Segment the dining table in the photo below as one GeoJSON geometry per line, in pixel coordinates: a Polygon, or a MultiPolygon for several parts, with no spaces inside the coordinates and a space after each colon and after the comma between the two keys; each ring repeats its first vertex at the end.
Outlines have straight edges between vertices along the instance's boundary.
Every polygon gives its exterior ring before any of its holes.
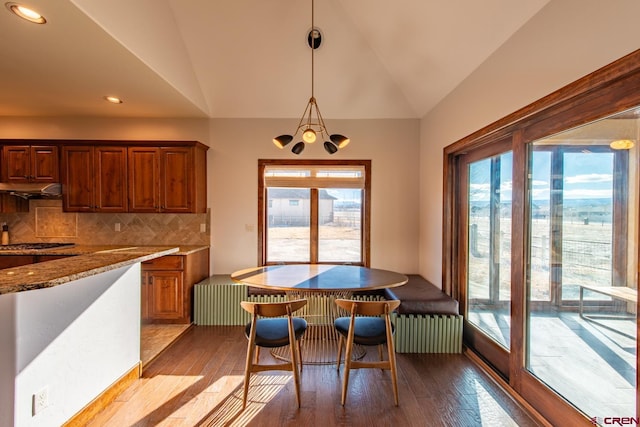
{"type": "MultiPolygon", "coordinates": [[[[304,364],[336,364],[337,347],[339,336],[334,327],[334,321],[337,317],[348,315],[340,310],[335,303],[337,298],[347,299],[356,298],[365,300],[383,298],[374,291],[404,285],[408,280],[406,275],[393,271],[354,265],[332,264],[282,264],[242,269],[231,274],[231,278],[237,283],[268,290],[282,291],[289,300],[305,298],[309,303],[296,314],[308,321],[308,327],[302,342],[303,353],[302,358],[304,364]]],[[[272,349],[272,355],[277,358],[287,360],[286,349],[272,349]]],[[[365,347],[358,347],[354,352],[353,359],[360,359],[366,354],[365,347]]]]}

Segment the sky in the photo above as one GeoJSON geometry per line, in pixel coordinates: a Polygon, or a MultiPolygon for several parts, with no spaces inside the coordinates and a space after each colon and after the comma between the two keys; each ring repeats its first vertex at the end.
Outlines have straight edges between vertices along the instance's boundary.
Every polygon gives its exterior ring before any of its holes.
{"type": "MultiPolygon", "coordinates": [[[[568,199],[611,199],[613,182],[613,153],[576,152],[578,153],[564,153],[563,198],[568,199]]],[[[533,200],[549,200],[551,180],[550,171],[551,152],[535,151],[533,156],[531,190],[533,200]]],[[[490,179],[490,159],[485,159],[472,164],[470,169],[471,183],[471,201],[489,201],[490,179]]],[[[510,201],[512,188],[512,154],[508,152],[500,156],[501,172],[501,178],[500,193],[502,201],[510,201]]]]}

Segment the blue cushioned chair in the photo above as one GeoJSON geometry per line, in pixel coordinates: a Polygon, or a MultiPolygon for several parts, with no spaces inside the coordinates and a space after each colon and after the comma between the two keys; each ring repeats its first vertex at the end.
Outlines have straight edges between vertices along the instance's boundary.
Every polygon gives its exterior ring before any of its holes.
{"type": "Polygon", "coordinates": [[[243,400],[243,410],[246,406],[249,383],[251,373],[272,370],[284,370],[293,372],[298,407],[300,407],[300,400],[298,364],[302,370],[301,351],[301,338],[307,328],[307,323],[304,319],[292,316],[292,314],[307,304],[307,299],[301,299],[279,303],[265,303],[241,302],[241,307],[252,315],[251,322],[245,327],[245,333],[248,339],[248,345],[246,361],[243,400]],[[290,345],[291,353],[290,361],[285,363],[259,365],[259,351],[260,347],[272,348],[290,345]]]}
{"type": "Polygon", "coordinates": [[[350,316],[337,318],[334,322],[334,326],[340,335],[337,360],[337,369],[339,370],[343,346],[346,340],[346,349],[344,362],[345,366],[341,403],[345,405],[350,370],[360,368],[377,368],[391,371],[393,389],[395,405],[398,406],[398,394],[395,352],[393,339],[394,327],[391,323],[389,315],[400,305],[400,300],[378,301],[360,301],[340,299],[335,300],[338,307],[348,312],[350,316]],[[378,346],[379,361],[373,362],[352,360],[353,347],[354,343],[365,346],[378,346]],[[388,360],[383,360],[382,346],[386,344],[388,351],[388,360]]]}

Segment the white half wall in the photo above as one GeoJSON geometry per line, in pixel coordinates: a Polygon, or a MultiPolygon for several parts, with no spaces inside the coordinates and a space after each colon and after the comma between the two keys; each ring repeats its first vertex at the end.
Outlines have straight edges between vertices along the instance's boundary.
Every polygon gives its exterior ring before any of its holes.
{"type": "Polygon", "coordinates": [[[640,3],[636,0],[618,0],[613,3],[596,0],[564,0],[550,2],[434,109],[421,120],[420,141],[420,214],[419,273],[437,285],[442,285],[442,230],[443,148],[511,113],[616,60],[638,48],[637,19],[640,14],[640,3]]]}
{"type": "Polygon", "coordinates": [[[49,288],[4,295],[0,295],[0,333],[2,372],[0,376],[0,426],[60,426],[121,377],[140,363],[140,263],[136,264],[49,288]],[[48,404],[40,413],[33,414],[33,396],[43,390],[47,390],[48,404]]]}

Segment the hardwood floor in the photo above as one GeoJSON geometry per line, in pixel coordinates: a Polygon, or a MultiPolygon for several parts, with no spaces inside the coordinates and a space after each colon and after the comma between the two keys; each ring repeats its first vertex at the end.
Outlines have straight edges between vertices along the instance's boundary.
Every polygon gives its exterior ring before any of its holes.
{"type": "MultiPolygon", "coordinates": [[[[291,373],[274,371],[253,375],[247,408],[241,409],[246,340],[242,327],[193,326],[145,369],[143,377],[126,390],[91,422],[89,426],[282,426],[286,425],[319,426],[529,426],[537,425],[514,401],[464,355],[397,354],[400,406],[394,407],[389,372],[375,369],[352,370],[346,405],[340,406],[341,378],[333,365],[305,365],[301,377],[301,408],[297,409],[291,373]]],[[[372,347],[365,358],[377,358],[377,351],[372,347]]],[[[267,351],[262,351],[261,361],[273,360],[267,351]]]]}
{"type": "Polygon", "coordinates": [[[141,327],[141,361],[143,369],[157,357],[187,330],[192,325],[188,324],[143,324],[141,327]]]}

